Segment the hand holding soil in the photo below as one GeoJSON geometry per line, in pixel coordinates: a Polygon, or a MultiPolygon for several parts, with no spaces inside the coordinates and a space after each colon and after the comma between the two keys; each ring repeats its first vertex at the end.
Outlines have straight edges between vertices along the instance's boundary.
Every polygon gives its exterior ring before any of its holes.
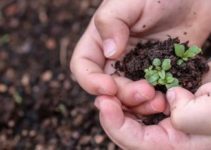
{"type": "Polygon", "coordinates": [[[105,69],[105,73],[112,73],[114,69],[105,58],[104,53],[107,57],[107,52],[101,53],[104,51],[108,51],[116,50],[116,53],[109,58],[118,58],[126,52],[125,49],[129,50],[137,44],[142,39],[166,39],[167,35],[171,35],[173,37],[180,37],[181,41],[184,42],[188,40],[190,45],[194,44],[200,46],[207,37],[210,30],[209,28],[209,24],[205,23],[208,19],[200,16],[206,16],[209,12],[210,1],[206,1],[206,3],[190,0],[185,1],[175,0],[170,3],[166,0],[158,1],[144,1],[136,0],[132,3],[128,0],[123,3],[120,1],[104,1],[103,3],[96,13],[86,31],[75,49],[71,62],[71,69],[80,85],[88,92],[95,95],[117,95],[123,102],[125,104],[132,106],[138,106],[144,102],[148,101],[145,106],[150,113],[161,112],[164,110],[165,106],[160,93],[157,94],[150,85],[143,81],[132,82],[132,81],[125,78],[112,77],[104,73],[104,66],[110,66],[105,69]],[[200,28],[200,32],[195,31],[196,28],[200,28]],[[114,43],[106,39],[114,39],[114,43]],[[204,10],[195,12],[197,11],[194,10],[204,10]],[[106,65],[107,62],[110,65],[106,65]]]}
{"type": "MultiPolygon", "coordinates": [[[[139,43],[136,48],[127,54],[122,61],[116,62],[115,68],[119,71],[124,73],[125,76],[135,81],[140,79],[145,78],[153,85],[159,90],[165,93],[167,90],[167,99],[169,103],[170,107],[171,116],[170,117],[173,127],[184,132],[189,133],[211,135],[211,120],[206,118],[211,114],[210,108],[211,102],[210,104],[211,83],[209,83],[202,85],[202,76],[205,75],[203,83],[210,82],[210,72],[209,67],[205,58],[201,54],[201,49],[195,46],[189,47],[188,48],[187,43],[179,44],[179,38],[172,39],[170,38],[164,42],[152,41],[148,42],[144,44],[139,43]],[[176,84],[173,80],[177,80],[176,84]],[[178,87],[179,85],[185,88],[178,87]],[[173,81],[171,83],[167,81],[173,81]],[[200,84],[202,86],[199,88],[200,84]]],[[[148,116],[146,118],[142,118],[142,122],[147,125],[156,124],[165,118],[165,115],[161,114],[154,115],[148,116]]]]}
{"type": "Polygon", "coordinates": [[[132,4],[130,0],[126,1],[104,1],[93,18],[88,28],[79,42],[75,50],[71,63],[71,69],[80,85],[91,94],[117,96],[115,97],[101,97],[97,100],[96,104],[100,111],[101,123],[104,128],[111,138],[120,146],[127,149],[150,149],[150,146],[155,147],[155,142],[159,149],[168,147],[173,148],[177,147],[189,149],[198,149],[210,147],[210,137],[191,135],[192,139],[187,139],[188,135],[173,128],[170,118],[165,119],[155,126],[142,126],[135,120],[129,117],[125,116],[122,110],[122,104],[129,107],[130,111],[141,114],[154,114],[160,112],[164,112],[166,108],[165,96],[160,92],[156,92],[153,87],[144,80],[133,81],[124,77],[107,75],[112,73],[114,69],[111,65],[110,61],[105,58],[119,59],[141,40],[149,40],[154,39],[165,40],[168,34],[172,37],[179,37],[182,42],[189,41],[189,45],[194,45],[201,46],[210,33],[210,28],[208,22],[211,2],[207,0],[202,3],[195,0],[189,0],[185,1],[179,0],[174,0],[170,3],[166,0],[155,1],[145,0],[146,1],[134,0],[132,4]],[[174,137],[178,137],[179,141],[182,145],[178,145],[178,140],[173,138],[173,142],[168,141],[174,137]],[[147,136],[147,138],[143,141],[143,136],[147,136]],[[200,28],[200,32],[195,30],[200,28]],[[194,147],[189,147],[188,143],[194,147]]]}

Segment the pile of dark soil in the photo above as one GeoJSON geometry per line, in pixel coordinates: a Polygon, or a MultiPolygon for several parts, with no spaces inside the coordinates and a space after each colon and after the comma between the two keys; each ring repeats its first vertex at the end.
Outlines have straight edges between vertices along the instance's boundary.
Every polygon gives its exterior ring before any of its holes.
{"type": "MultiPolygon", "coordinates": [[[[207,64],[207,60],[206,59],[201,53],[192,59],[186,62],[181,65],[177,65],[177,62],[178,58],[175,54],[174,48],[174,44],[181,44],[178,38],[168,38],[168,39],[162,42],[158,41],[149,41],[146,43],[138,43],[136,47],[132,50],[124,57],[122,61],[120,61],[116,62],[115,67],[118,71],[123,72],[126,77],[135,81],[139,80],[144,78],[145,73],[144,70],[148,68],[152,65],[152,61],[156,58],[158,58],[162,60],[165,59],[169,59],[171,60],[171,64],[172,66],[169,72],[171,72],[173,76],[177,78],[179,80],[179,84],[183,87],[191,91],[191,92],[195,92],[201,84],[202,79],[202,75],[207,72],[208,72],[209,68],[207,64]]],[[[156,86],[156,89],[161,91],[166,92],[166,90],[165,86],[156,86]]],[[[188,46],[188,42],[184,43],[182,43],[186,48],[186,49],[190,48],[188,46]]]]}

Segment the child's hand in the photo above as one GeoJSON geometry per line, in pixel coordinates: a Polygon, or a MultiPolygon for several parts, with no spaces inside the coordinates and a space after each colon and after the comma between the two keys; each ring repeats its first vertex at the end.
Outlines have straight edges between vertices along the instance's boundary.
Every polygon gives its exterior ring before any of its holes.
{"type": "Polygon", "coordinates": [[[197,92],[193,94],[186,90],[182,88],[174,88],[170,89],[167,93],[167,98],[170,105],[171,116],[171,120],[172,124],[175,128],[185,132],[187,133],[211,135],[211,82],[200,87],[197,92]]]}

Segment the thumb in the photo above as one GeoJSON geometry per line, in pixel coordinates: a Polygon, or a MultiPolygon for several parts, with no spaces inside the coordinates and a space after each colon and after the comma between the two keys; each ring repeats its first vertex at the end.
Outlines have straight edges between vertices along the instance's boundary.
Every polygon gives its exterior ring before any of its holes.
{"type": "MultiPolygon", "coordinates": [[[[187,124],[187,120],[185,120],[189,117],[186,113],[185,115],[184,112],[188,104],[194,97],[194,95],[190,92],[187,90],[180,87],[174,87],[176,88],[172,88],[167,91],[166,97],[170,107],[170,111],[171,115],[170,118],[172,123],[174,127],[180,130],[184,130],[184,129],[187,124]]],[[[189,111],[191,111],[190,109],[189,111]]]]}
{"type": "Polygon", "coordinates": [[[105,57],[113,59],[116,59],[122,55],[125,49],[128,42],[130,31],[130,26],[131,26],[137,21],[141,14],[144,1],[136,0],[134,0],[132,3],[131,0],[126,0],[123,2],[119,0],[108,0],[103,2],[102,6],[99,8],[94,17],[95,24],[98,31],[102,39],[102,45],[105,57]]]}
{"type": "Polygon", "coordinates": [[[176,88],[172,88],[168,90],[166,96],[167,96],[167,100],[169,104],[171,112],[178,108],[179,106],[179,108],[182,107],[187,104],[190,100],[194,98],[194,95],[190,92],[187,90],[180,87],[174,87],[176,88]]]}
{"type": "Polygon", "coordinates": [[[211,115],[210,105],[211,105],[210,97],[207,95],[202,95],[198,97],[196,97],[190,92],[182,88],[171,88],[167,93],[167,99],[169,103],[170,106],[171,116],[170,116],[172,124],[175,128],[187,133],[196,134],[211,134],[211,120],[207,117],[211,115]]]}

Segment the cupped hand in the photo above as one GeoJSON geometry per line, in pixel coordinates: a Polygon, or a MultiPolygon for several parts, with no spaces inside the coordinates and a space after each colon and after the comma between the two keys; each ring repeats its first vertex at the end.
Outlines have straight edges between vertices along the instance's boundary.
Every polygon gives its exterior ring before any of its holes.
{"type": "MultiPolygon", "coordinates": [[[[128,150],[175,150],[210,150],[211,144],[211,135],[201,135],[191,134],[175,129],[172,124],[171,117],[163,120],[158,125],[154,125],[146,126],[138,121],[135,117],[124,113],[121,107],[121,102],[115,97],[101,96],[96,99],[95,104],[100,112],[100,121],[102,126],[109,137],[119,146],[123,149],[128,150]]],[[[203,123],[205,122],[200,122],[203,123]]]]}
{"type": "MultiPolygon", "coordinates": [[[[211,70],[204,76],[203,81],[204,85],[199,88],[195,94],[193,94],[186,90],[180,87],[173,88],[167,91],[167,100],[169,104],[170,108],[169,107],[170,114],[169,118],[164,119],[157,125],[146,126],[142,124],[140,119],[124,111],[123,112],[121,101],[116,97],[101,96],[96,98],[95,103],[100,112],[100,121],[102,126],[109,137],[118,145],[122,148],[128,150],[152,150],[156,148],[156,150],[199,150],[209,150],[211,146],[211,118],[210,120],[211,112],[210,108],[211,104],[211,75],[211,70]]],[[[207,64],[211,67],[211,62],[207,64]]],[[[141,114],[143,112],[136,110],[141,114]]]]}
{"type": "Polygon", "coordinates": [[[138,41],[152,39],[166,39],[168,35],[175,37],[179,37],[183,41],[189,40],[191,44],[195,44],[200,46],[207,37],[209,33],[209,28],[208,19],[211,0],[204,0],[203,2],[196,0],[173,0],[170,2],[167,0],[126,0],[122,1],[118,0],[104,0],[92,19],[86,31],[81,38],[74,51],[71,61],[71,70],[76,79],[85,90],[91,94],[98,95],[108,95],[112,96],[116,95],[126,105],[133,107],[138,107],[144,103],[144,109],[149,111],[145,113],[162,112],[165,108],[165,104],[163,100],[161,100],[162,95],[154,90],[146,81],[142,80],[135,82],[122,77],[112,77],[107,73],[112,73],[112,68],[110,64],[108,68],[109,60],[118,59],[134,46],[135,46],[138,41]]]}

